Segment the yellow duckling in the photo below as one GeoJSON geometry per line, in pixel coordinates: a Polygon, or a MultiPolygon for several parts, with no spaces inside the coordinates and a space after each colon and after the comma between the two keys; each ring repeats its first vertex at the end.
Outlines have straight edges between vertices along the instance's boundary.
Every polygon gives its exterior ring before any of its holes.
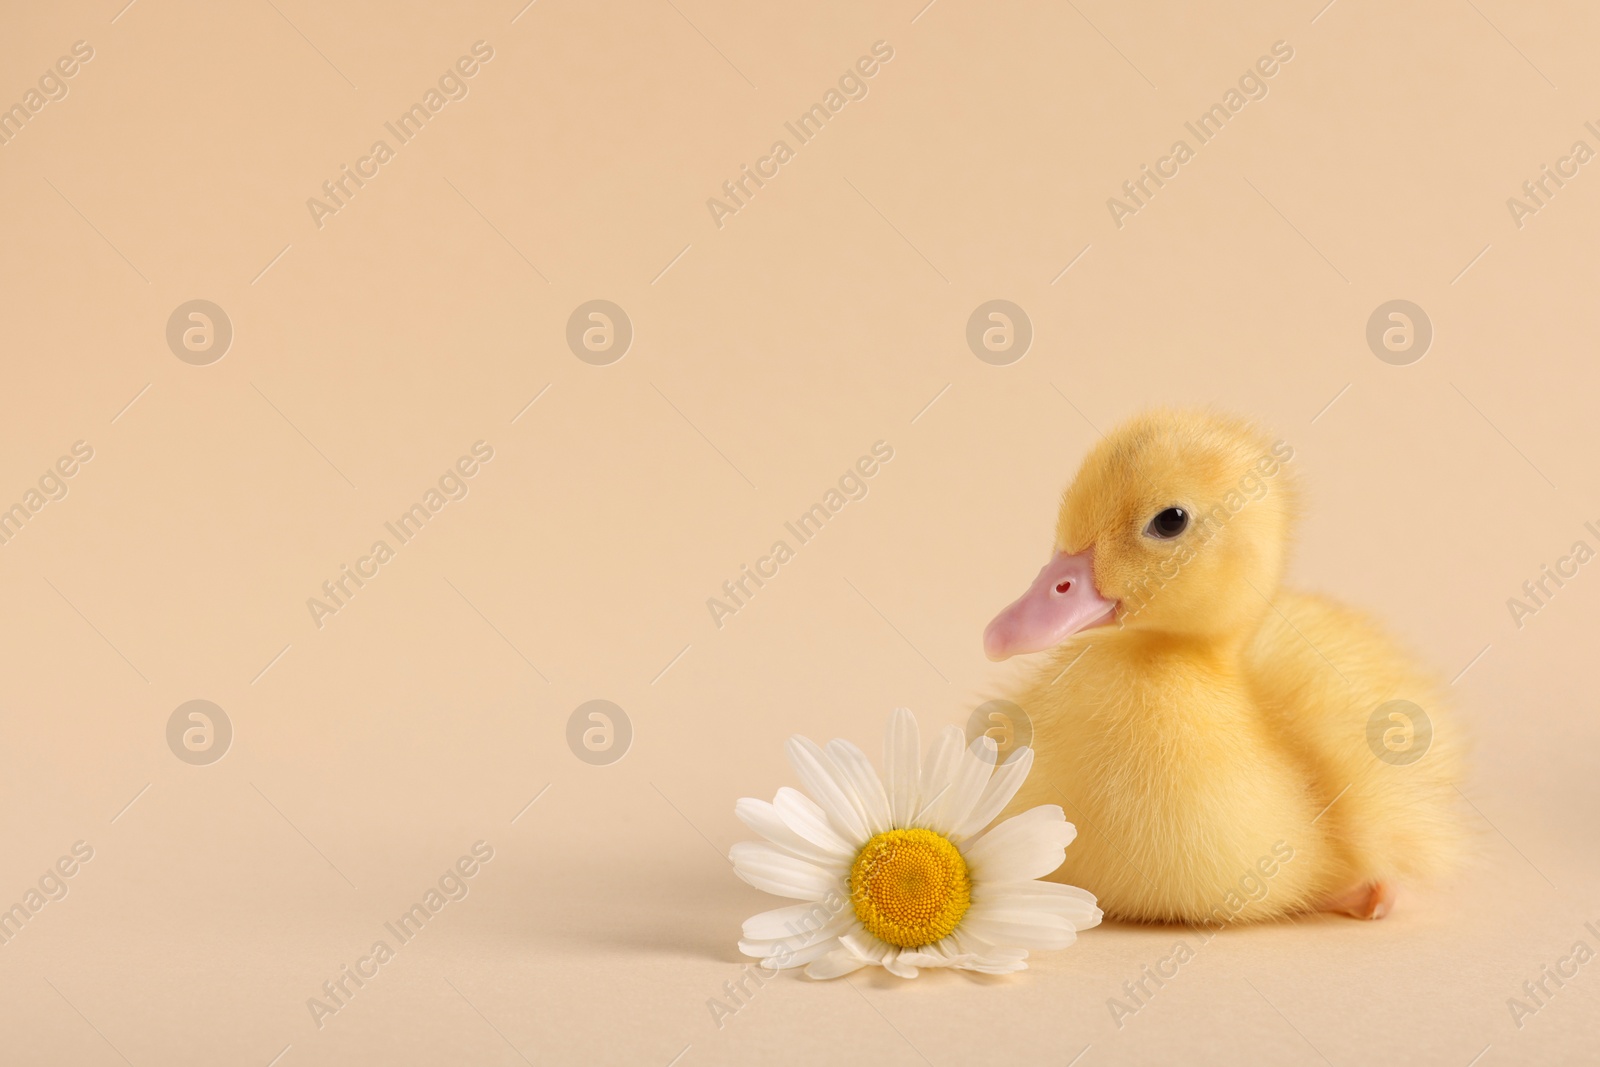
{"type": "Polygon", "coordinates": [[[1210,413],[1162,410],[1132,419],[1094,447],[1062,499],[1052,557],[1024,595],[990,623],[983,640],[990,659],[1048,650],[1048,657],[1016,701],[1032,720],[1036,765],[1011,810],[1060,803],[1082,832],[1053,878],[1092,890],[1107,914],[1124,920],[1229,923],[1321,910],[1379,919],[1392,908],[1398,883],[1434,875],[1449,864],[1461,840],[1453,801],[1462,761],[1436,684],[1366,619],[1328,599],[1279,589],[1296,501],[1290,469],[1293,450],[1238,419],[1210,413]]]}

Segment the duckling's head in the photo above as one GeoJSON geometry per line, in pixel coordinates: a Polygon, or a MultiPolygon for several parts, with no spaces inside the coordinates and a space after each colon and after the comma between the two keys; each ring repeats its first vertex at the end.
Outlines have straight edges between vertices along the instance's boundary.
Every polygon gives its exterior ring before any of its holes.
{"type": "Polygon", "coordinates": [[[1282,572],[1296,499],[1285,465],[1294,454],[1287,442],[1273,440],[1242,419],[1212,412],[1162,409],[1139,415],[1107,435],[1085,458],[1060,507],[1053,555],[1025,594],[991,622],[984,635],[985,649],[991,660],[1050,648],[1088,627],[1114,625],[1126,631],[1204,639],[1246,634],[1268,609],[1282,572]]]}

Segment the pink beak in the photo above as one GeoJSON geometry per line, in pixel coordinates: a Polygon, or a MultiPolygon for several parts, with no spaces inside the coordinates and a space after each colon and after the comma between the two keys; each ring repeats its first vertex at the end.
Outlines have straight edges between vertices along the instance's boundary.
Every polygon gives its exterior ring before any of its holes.
{"type": "Polygon", "coordinates": [[[1080,554],[1057,553],[1040,571],[1026,592],[997,616],[984,631],[984,648],[989,659],[999,661],[1017,654],[1035,652],[1053,647],[1080,630],[1112,622],[1116,602],[1102,598],[1093,584],[1092,550],[1080,554]]]}

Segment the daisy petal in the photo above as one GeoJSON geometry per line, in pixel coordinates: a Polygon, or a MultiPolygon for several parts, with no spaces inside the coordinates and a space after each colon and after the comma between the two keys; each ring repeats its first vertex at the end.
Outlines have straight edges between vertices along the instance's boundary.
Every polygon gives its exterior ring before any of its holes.
{"type": "Polygon", "coordinates": [[[773,807],[789,828],[804,840],[833,856],[848,860],[858,850],[837,833],[830,823],[824,810],[809,797],[790,787],[781,787],[774,798],[773,807]]]}
{"type": "Polygon", "coordinates": [[[1081,930],[1098,925],[1103,917],[1093,895],[1077,887],[1049,882],[1031,881],[1027,882],[985,885],[975,897],[971,913],[981,913],[984,908],[993,907],[997,909],[1011,911],[1030,909],[1062,917],[1081,930]]]}
{"type": "Polygon", "coordinates": [[[970,912],[963,919],[963,926],[974,935],[998,944],[1026,946],[1031,949],[1057,949],[1066,947],[1075,941],[1077,930],[1067,919],[1058,916],[1034,912],[1001,912],[997,911],[975,916],[970,912]]]}
{"type": "Polygon", "coordinates": [[[937,814],[930,813],[928,820],[930,826],[949,834],[958,826],[965,822],[981,796],[994,771],[997,749],[995,741],[987,736],[979,736],[965,749],[957,763],[956,771],[951,788],[937,807],[937,814]]]}
{"type": "Polygon", "coordinates": [[[1028,969],[1028,964],[1023,960],[991,960],[980,957],[974,957],[952,965],[959,969],[988,974],[1002,974],[1013,973],[1028,969]]]}
{"type": "Polygon", "coordinates": [[[1025,969],[1027,952],[1021,949],[997,950],[987,942],[969,935],[953,934],[942,941],[911,952],[902,952],[902,962],[929,967],[942,967],[986,973],[1005,973],[1025,969]]]}
{"type": "Polygon", "coordinates": [[[838,935],[848,931],[855,922],[854,916],[847,911],[830,916],[820,904],[800,905],[821,912],[783,918],[779,927],[776,917],[782,913],[794,913],[794,908],[777,909],[753,917],[745,923],[745,937],[739,941],[739,950],[749,956],[774,960],[774,967],[784,968],[806,963],[817,956],[838,946],[838,935]],[[753,935],[752,929],[763,933],[753,935]],[[809,951],[820,945],[819,951],[809,951]]]}
{"type": "Polygon", "coordinates": [[[774,970],[785,970],[807,965],[815,960],[839,949],[837,939],[833,937],[823,937],[811,944],[798,948],[786,943],[779,943],[775,949],[761,949],[766,943],[740,941],[739,946],[741,951],[748,955],[762,958],[762,963],[758,965],[774,970]]]}
{"type": "Polygon", "coordinates": [[[1093,905],[1098,901],[1093,893],[1075,886],[1049,881],[1029,880],[988,884],[984,886],[982,895],[985,900],[1002,898],[1031,904],[1035,903],[1052,906],[1056,904],[1079,903],[1093,905]]]}
{"type": "Polygon", "coordinates": [[[839,977],[853,972],[867,965],[867,961],[847,949],[840,948],[832,951],[813,962],[807,967],[805,973],[809,978],[825,980],[839,977]]]}
{"type": "Polygon", "coordinates": [[[952,787],[958,762],[965,744],[962,731],[951,724],[940,732],[928,753],[922,769],[918,808],[911,825],[927,828],[930,824],[929,820],[930,812],[937,810],[952,787]]]}
{"type": "Polygon", "coordinates": [[[954,828],[956,836],[965,838],[979,833],[1005,809],[1022,785],[1033,764],[1034,754],[1031,748],[1024,747],[1015,751],[993,774],[979,799],[963,823],[954,828]]]}
{"type": "Polygon", "coordinates": [[[891,828],[889,799],[879,776],[864,753],[855,745],[845,740],[835,739],[826,746],[826,754],[833,762],[835,769],[854,790],[855,796],[860,802],[861,811],[870,834],[880,833],[891,828]]]}
{"type": "Polygon", "coordinates": [[[788,853],[822,866],[843,862],[845,856],[821,848],[808,841],[790,827],[773,804],[753,798],[742,798],[736,802],[735,814],[748,827],[788,853]]]}
{"type": "Polygon", "coordinates": [[[823,809],[842,836],[858,845],[864,843],[869,837],[861,805],[853,795],[854,790],[836,775],[832,760],[813,742],[806,738],[797,736],[787,742],[786,751],[807,792],[823,809]]]}
{"type": "Polygon", "coordinates": [[[884,759],[892,825],[896,827],[909,827],[918,810],[921,776],[921,754],[919,730],[912,712],[906,708],[898,708],[891,717],[885,740],[884,759]]]}
{"type": "Polygon", "coordinates": [[[842,945],[868,963],[881,964],[893,947],[871,935],[858,923],[851,931],[840,935],[839,939],[842,945]]]}
{"type": "Polygon", "coordinates": [[[1027,958],[1029,952],[1024,948],[1014,947],[1000,948],[988,941],[973,934],[968,930],[963,928],[955,931],[947,940],[951,945],[950,954],[968,958],[985,960],[993,962],[1022,960],[1027,958]]]}
{"type": "Polygon", "coordinates": [[[792,856],[769,844],[762,842],[740,842],[732,846],[729,853],[736,875],[754,887],[778,896],[810,901],[821,900],[839,887],[839,877],[808,861],[792,856]]]}
{"type": "Polygon", "coordinates": [[[882,966],[892,974],[902,978],[912,979],[918,976],[918,968],[905,961],[905,950],[891,950],[882,961],[882,966]]]}
{"type": "Polygon", "coordinates": [[[951,941],[947,937],[944,941],[914,949],[901,949],[900,962],[911,966],[936,968],[952,966],[959,957],[952,954],[947,947],[951,941]]]}
{"type": "Polygon", "coordinates": [[[1062,809],[1056,805],[1041,805],[1006,820],[966,845],[963,850],[976,882],[989,884],[1040,878],[1053,872],[1065,859],[1065,848],[1074,839],[1076,831],[1072,824],[1065,821],[1062,809]]]}
{"type": "Polygon", "coordinates": [[[821,902],[804,902],[759,913],[744,921],[742,931],[745,939],[752,941],[774,941],[802,938],[826,928],[838,916],[830,914],[826,905],[821,902]]]}

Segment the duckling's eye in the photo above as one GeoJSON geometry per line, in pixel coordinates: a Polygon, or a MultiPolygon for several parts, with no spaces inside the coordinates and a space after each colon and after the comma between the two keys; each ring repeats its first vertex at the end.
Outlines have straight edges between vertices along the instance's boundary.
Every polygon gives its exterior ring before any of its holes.
{"type": "Polygon", "coordinates": [[[1189,517],[1184,508],[1172,507],[1164,510],[1152,518],[1145,531],[1145,535],[1159,539],[1170,539],[1179,535],[1187,528],[1189,517]]]}

